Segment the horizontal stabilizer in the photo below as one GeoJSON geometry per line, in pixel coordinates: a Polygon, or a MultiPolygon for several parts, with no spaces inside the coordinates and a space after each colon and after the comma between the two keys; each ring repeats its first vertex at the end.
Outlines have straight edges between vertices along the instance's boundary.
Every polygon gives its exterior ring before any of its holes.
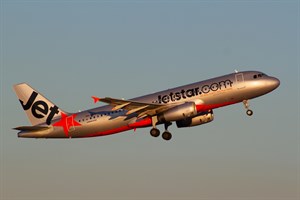
{"type": "Polygon", "coordinates": [[[51,127],[45,126],[20,126],[22,127],[18,127],[14,128],[15,130],[26,131],[41,131],[49,129],[51,127]]]}

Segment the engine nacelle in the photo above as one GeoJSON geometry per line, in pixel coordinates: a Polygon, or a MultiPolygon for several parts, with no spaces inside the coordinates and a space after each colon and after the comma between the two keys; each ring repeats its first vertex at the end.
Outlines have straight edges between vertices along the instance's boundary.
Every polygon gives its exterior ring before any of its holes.
{"type": "Polygon", "coordinates": [[[194,117],[190,117],[182,120],[176,121],[176,124],[178,128],[189,127],[200,125],[211,122],[214,118],[213,112],[212,110],[210,111],[200,113],[196,116],[194,117]]]}
{"type": "Polygon", "coordinates": [[[158,121],[164,123],[164,122],[168,122],[182,120],[193,117],[197,115],[197,110],[194,102],[187,102],[183,104],[170,109],[163,113],[158,115],[158,121]]]}

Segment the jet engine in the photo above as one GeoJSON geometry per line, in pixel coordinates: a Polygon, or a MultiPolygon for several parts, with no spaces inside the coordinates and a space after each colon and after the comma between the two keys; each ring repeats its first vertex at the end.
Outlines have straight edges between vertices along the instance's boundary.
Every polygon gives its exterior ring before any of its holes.
{"type": "Polygon", "coordinates": [[[190,118],[191,118],[197,115],[197,110],[194,102],[187,102],[183,104],[170,109],[163,113],[158,115],[158,121],[162,123],[167,122],[182,120],[184,120],[190,118]]]}
{"type": "Polygon", "coordinates": [[[199,113],[197,116],[191,117],[181,120],[176,121],[176,124],[178,128],[189,127],[200,125],[211,122],[214,118],[213,112],[211,109],[210,111],[204,112],[199,113]]]}

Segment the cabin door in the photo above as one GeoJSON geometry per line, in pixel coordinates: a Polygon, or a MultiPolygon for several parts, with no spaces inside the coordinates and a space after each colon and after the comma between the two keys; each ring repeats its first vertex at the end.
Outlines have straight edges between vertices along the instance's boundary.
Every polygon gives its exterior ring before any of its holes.
{"type": "Polygon", "coordinates": [[[245,85],[243,73],[239,73],[235,75],[237,85],[237,89],[241,89],[245,88],[245,85]]]}

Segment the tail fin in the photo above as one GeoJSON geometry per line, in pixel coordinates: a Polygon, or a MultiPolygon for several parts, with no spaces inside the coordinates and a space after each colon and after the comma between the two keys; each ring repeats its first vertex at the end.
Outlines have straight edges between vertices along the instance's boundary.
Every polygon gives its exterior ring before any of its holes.
{"type": "Polygon", "coordinates": [[[52,119],[59,117],[60,117],[62,112],[66,114],[68,114],[67,113],[60,109],[54,104],[35,90],[32,87],[25,83],[21,83],[13,86],[15,92],[18,97],[21,104],[23,108],[26,113],[29,120],[33,126],[40,124],[45,123],[49,125],[51,124],[52,119]]]}

